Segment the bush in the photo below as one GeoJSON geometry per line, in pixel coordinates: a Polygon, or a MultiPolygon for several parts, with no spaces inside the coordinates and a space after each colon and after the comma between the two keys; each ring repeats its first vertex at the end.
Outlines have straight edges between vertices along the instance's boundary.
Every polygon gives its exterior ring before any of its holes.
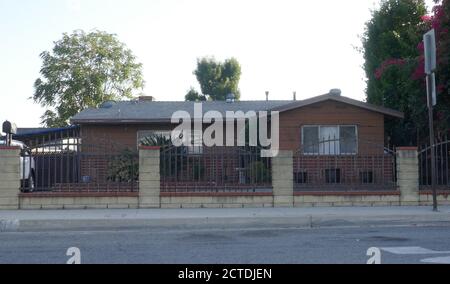
{"type": "Polygon", "coordinates": [[[139,162],[137,158],[135,152],[129,149],[124,149],[119,155],[114,157],[109,163],[108,168],[108,181],[117,182],[128,182],[137,181],[139,174],[139,162]]]}
{"type": "Polygon", "coordinates": [[[172,143],[171,139],[166,137],[166,136],[158,134],[152,134],[152,135],[145,137],[142,140],[141,138],[140,144],[144,146],[154,146],[167,147],[172,145],[172,143]]]}
{"type": "Polygon", "coordinates": [[[250,164],[247,170],[247,179],[248,177],[250,183],[267,183],[271,182],[271,172],[267,165],[261,161],[255,161],[250,164]]]}
{"type": "Polygon", "coordinates": [[[195,159],[191,166],[192,166],[192,170],[193,178],[194,181],[203,180],[203,179],[205,175],[205,168],[202,160],[199,160],[195,159]]]}

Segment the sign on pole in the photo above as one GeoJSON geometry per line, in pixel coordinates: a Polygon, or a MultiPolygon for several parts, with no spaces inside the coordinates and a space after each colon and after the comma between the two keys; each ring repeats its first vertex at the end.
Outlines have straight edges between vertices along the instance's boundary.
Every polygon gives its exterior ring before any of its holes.
{"type": "Polygon", "coordinates": [[[435,33],[434,29],[432,29],[423,36],[424,45],[425,67],[425,73],[428,75],[432,74],[436,69],[436,46],[435,33]]]}

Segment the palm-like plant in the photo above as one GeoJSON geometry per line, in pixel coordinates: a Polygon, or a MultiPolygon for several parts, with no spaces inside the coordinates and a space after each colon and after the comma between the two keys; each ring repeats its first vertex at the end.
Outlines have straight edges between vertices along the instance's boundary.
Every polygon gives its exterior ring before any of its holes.
{"type": "Polygon", "coordinates": [[[172,145],[172,142],[170,138],[161,134],[152,134],[149,136],[147,136],[142,139],[141,138],[140,144],[144,146],[154,146],[167,147],[172,145]]]}

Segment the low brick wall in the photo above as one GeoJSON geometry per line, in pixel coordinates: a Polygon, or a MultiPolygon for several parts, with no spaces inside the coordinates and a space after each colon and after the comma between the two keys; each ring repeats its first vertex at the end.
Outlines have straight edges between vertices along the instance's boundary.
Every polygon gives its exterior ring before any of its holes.
{"type": "MultiPolygon", "coordinates": [[[[433,195],[431,190],[424,190],[419,192],[420,205],[427,206],[432,206],[433,202],[433,195]]],[[[440,205],[450,205],[450,190],[448,191],[438,191],[437,198],[439,206],[440,205]]]]}
{"type": "MultiPolygon", "coordinates": [[[[432,205],[432,192],[424,190],[419,192],[417,150],[413,148],[397,148],[397,171],[398,191],[345,191],[313,191],[293,192],[293,174],[292,153],[288,151],[282,151],[279,156],[273,159],[273,192],[161,192],[160,184],[159,147],[141,147],[140,152],[140,171],[139,192],[108,192],[103,193],[71,192],[19,193],[20,180],[19,171],[19,149],[12,147],[0,147],[0,209],[84,209],[131,208],[234,208],[257,207],[275,207],[368,206],[432,205]]],[[[450,191],[440,191],[438,195],[438,201],[440,205],[450,205],[450,191]]]]}
{"type": "Polygon", "coordinates": [[[293,193],[293,151],[279,151],[278,156],[272,158],[272,180],[274,200],[274,207],[293,207],[294,202],[293,193]]]}
{"type": "Polygon", "coordinates": [[[121,209],[138,208],[138,193],[21,193],[19,196],[19,205],[20,209],[121,209]]]}
{"type": "Polygon", "coordinates": [[[411,206],[419,205],[419,161],[418,156],[417,147],[398,147],[396,150],[397,181],[397,185],[401,193],[401,205],[406,205],[404,206],[413,205],[411,206]]]}
{"type": "Polygon", "coordinates": [[[161,208],[160,201],[161,203],[160,192],[160,147],[145,146],[141,146],[139,150],[139,201],[138,199],[139,208],[161,208]]]}
{"type": "Polygon", "coordinates": [[[396,191],[391,192],[298,192],[294,193],[294,207],[328,207],[333,206],[337,207],[352,206],[361,206],[365,207],[376,206],[397,206],[401,205],[400,198],[401,200],[400,192],[396,191]]]}
{"type": "Polygon", "coordinates": [[[20,179],[19,158],[20,148],[16,147],[10,147],[0,146],[0,210],[18,209],[19,203],[18,194],[20,186],[20,179]]]}
{"type": "Polygon", "coordinates": [[[161,208],[240,208],[263,207],[274,207],[274,199],[272,193],[205,193],[161,193],[161,208]]]}

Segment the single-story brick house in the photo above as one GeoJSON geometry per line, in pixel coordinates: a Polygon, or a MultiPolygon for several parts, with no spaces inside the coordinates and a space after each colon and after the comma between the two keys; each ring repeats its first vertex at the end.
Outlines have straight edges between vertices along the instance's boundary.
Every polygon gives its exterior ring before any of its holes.
{"type": "MultiPolygon", "coordinates": [[[[265,112],[269,114],[269,127],[273,128],[274,121],[270,115],[273,110],[279,113],[279,149],[283,156],[291,156],[295,186],[303,190],[332,188],[336,189],[338,185],[345,186],[345,190],[365,187],[380,189],[392,188],[395,184],[395,154],[385,148],[384,125],[386,119],[398,119],[404,117],[401,112],[362,102],[331,93],[300,101],[208,101],[201,104],[203,115],[213,110],[226,118],[228,112],[256,113],[265,112]]],[[[142,139],[152,134],[171,135],[171,131],[179,125],[171,122],[174,112],[183,111],[195,118],[194,112],[200,106],[192,102],[159,102],[147,97],[141,97],[136,101],[104,102],[100,107],[87,109],[71,118],[72,128],[65,130],[69,136],[62,135],[58,129],[46,132],[32,130],[32,134],[41,133],[36,142],[30,144],[36,163],[35,176],[38,187],[48,190],[71,190],[78,188],[89,191],[90,187],[100,190],[135,190],[138,177],[138,150],[142,139]]],[[[221,147],[189,146],[185,147],[164,147],[160,153],[160,178],[162,191],[235,190],[248,190],[267,192],[272,191],[272,159],[265,157],[260,147],[221,147]]],[[[228,130],[229,120],[223,127],[225,137],[228,130]]],[[[29,132],[24,131],[23,138],[28,138],[29,132]]],[[[211,123],[203,123],[203,128],[208,128],[211,123]]]]}
{"type": "MultiPolygon", "coordinates": [[[[373,105],[335,94],[327,94],[300,101],[261,101],[203,102],[203,112],[218,111],[225,116],[226,111],[256,111],[280,111],[280,150],[287,150],[298,151],[303,144],[314,143],[330,137],[338,139],[347,138],[354,140],[368,141],[372,143],[381,145],[385,144],[384,129],[384,123],[386,119],[396,119],[403,118],[403,114],[397,111],[373,105]]],[[[193,116],[194,108],[194,102],[164,102],[154,101],[146,97],[142,97],[138,100],[132,101],[110,102],[98,108],[87,109],[74,116],[71,120],[72,124],[80,126],[83,143],[97,143],[101,139],[136,149],[140,140],[151,133],[167,134],[178,125],[171,124],[171,118],[174,112],[181,110],[187,111],[193,116]]],[[[341,150],[346,149],[353,153],[365,151],[353,143],[352,145],[340,145],[341,150]]],[[[316,150],[304,148],[314,154],[316,150]]]]}

